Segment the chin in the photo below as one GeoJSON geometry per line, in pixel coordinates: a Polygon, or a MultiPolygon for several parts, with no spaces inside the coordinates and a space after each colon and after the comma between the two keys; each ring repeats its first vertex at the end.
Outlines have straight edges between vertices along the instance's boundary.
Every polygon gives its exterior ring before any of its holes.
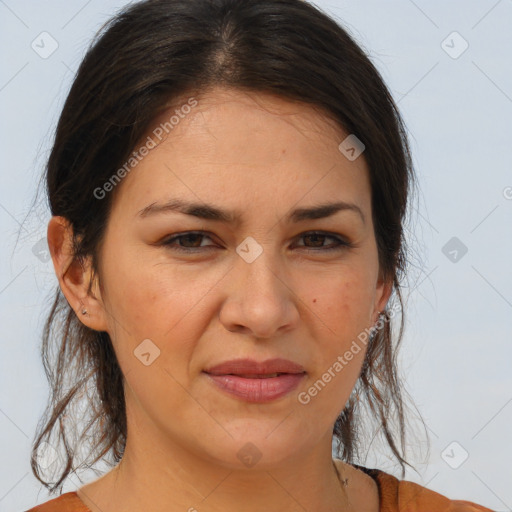
{"type": "Polygon", "coordinates": [[[230,470],[255,469],[268,470],[287,462],[301,451],[307,451],[307,437],[299,435],[299,428],[298,424],[295,431],[291,431],[285,415],[281,418],[250,421],[243,419],[236,421],[232,421],[224,427],[227,432],[218,440],[209,438],[208,445],[201,448],[200,453],[204,456],[206,452],[210,459],[214,460],[218,465],[230,470]]]}

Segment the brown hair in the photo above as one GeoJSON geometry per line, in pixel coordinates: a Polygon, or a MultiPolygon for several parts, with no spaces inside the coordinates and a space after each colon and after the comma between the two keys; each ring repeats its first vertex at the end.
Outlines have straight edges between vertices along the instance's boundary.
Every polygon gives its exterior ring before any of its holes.
{"type": "MultiPolygon", "coordinates": [[[[404,222],[414,175],[404,123],[376,67],[343,28],[313,5],[300,0],[149,0],[129,5],[103,27],[80,65],[60,117],[46,171],[46,185],[52,215],[66,217],[73,227],[76,259],[91,256],[94,269],[98,269],[97,251],[105,230],[114,193],[100,200],[94,194],[124,163],[153,120],[172,101],[190,91],[196,95],[216,85],[269,93],[318,107],[348,133],[355,134],[366,146],[364,154],[370,173],[373,218],[381,273],[393,282],[393,299],[403,308],[401,284],[406,268],[404,222]]],[[[108,333],[91,330],[81,323],[58,288],[43,334],[42,357],[52,393],[40,423],[32,451],[32,472],[53,493],[71,472],[103,460],[115,465],[122,457],[126,440],[126,415],[122,375],[108,333]],[[64,449],[65,462],[57,467],[56,478],[46,478],[36,455],[43,440],[64,449]],[[74,408],[84,399],[87,406],[84,417],[78,418],[74,408]],[[88,446],[83,462],[77,450],[88,446]],[[86,420],[82,429],[76,420],[86,420]]],[[[365,405],[404,472],[405,456],[405,421],[402,385],[397,372],[396,355],[405,322],[401,314],[399,331],[394,343],[389,315],[370,340],[362,371],[350,399],[336,421],[333,432],[341,458],[351,464],[359,455],[361,410],[365,405]]]]}

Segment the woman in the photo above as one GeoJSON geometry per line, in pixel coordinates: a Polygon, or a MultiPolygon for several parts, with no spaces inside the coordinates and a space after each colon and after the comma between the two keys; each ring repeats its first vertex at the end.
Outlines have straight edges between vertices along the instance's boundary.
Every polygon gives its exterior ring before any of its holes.
{"type": "Polygon", "coordinates": [[[51,490],[58,490],[71,471],[109,457],[114,467],[102,477],[31,510],[38,511],[211,511],[252,510],[395,511],[486,511],[483,506],[450,499],[379,470],[357,466],[360,414],[367,407],[404,471],[405,419],[394,354],[402,332],[392,344],[391,318],[401,311],[401,282],[406,266],[403,226],[414,176],[403,122],[378,72],[348,34],[327,16],[302,0],[152,0],[131,5],[108,24],[81,64],[60,119],[47,170],[47,189],[53,217],[48,225],[48,241],[60,287],[46,327],[43,354],[54,393],[34,447],[32,464],[35,475],[51,490]],[[78,432],[76,407],[85,393],[84,429],[78,432]],[[62,448],[66,451],[64,463],[40,458],[62,448]],[[333,434],[341,458],[331,459],[333,434]],[[59,349],[52,358],[51,341],[56,337],[59,349]],[[77,450],[88,446],[85,459],[77,450]]]}

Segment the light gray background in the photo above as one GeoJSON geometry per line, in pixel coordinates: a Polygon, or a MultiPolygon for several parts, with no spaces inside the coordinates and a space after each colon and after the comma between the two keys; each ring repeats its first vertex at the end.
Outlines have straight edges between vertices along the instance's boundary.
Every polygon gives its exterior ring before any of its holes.
{"type": "MultiPolygon", "coordinates": [[[[432,447],[426,464],[413,442],[411,459],[421,473],[408,472],[407,477],[452,498],[472,500],[496,510],[512,510],[511,428],[512,420],[512,121],[512,0],[451,1],[401,0],[317,1],[319,6],[339,19],[365,49],[383,75],[407,122],[421,190],[411,227],[414,254],[405,338],[401,357],[407,385],[430,430],[432,447]],[[459,246],[442,250],[452,237],[457,237],[459,246]],[[460,242],[468,249],[462,256],[460,242]],[[466,40],[469,46],[460,56],[466,40]],[[468,459],[459,466],[467,451],[468,459]]],[[[126,1],[54,1],[0,0],[1,53],[0,86],[1,129],[0,220],[2,239],[0,250],[0,320],[2,326],[0,372],[0,511],[23,510],[49,499],[30,472],[29,452],[36,425],[45,403],[47,387],[39,357],[40,334],[49,304],[48,297],[56,282],[50,262],[34,254],[34,245],[45,236],[48,212],[38,205],[26,219],[50,146],[52,133],[74,73],[94,32],[126,1]],[[43,52],[51,49],[49,36],[38,36],[45,30],[59,44],[55,52],[44,59],[30,47],[34,39],[43,52]]],[[[386,455],[375,452],[366,461],[366,466],[393,470],[386,455]]],[[[64,490],[73,490],[79,481],[71,479],[64,490]]]]}

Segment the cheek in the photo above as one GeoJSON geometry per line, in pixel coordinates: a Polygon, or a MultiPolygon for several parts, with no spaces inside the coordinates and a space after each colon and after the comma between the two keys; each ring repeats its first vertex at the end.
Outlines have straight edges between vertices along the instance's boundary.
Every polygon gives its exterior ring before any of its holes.
{"type": "MultiPolygon", "coordinates": [[[[130,254],[130,250],[114,252],[107,249],[104,270],[109,317],[110,333],[119,356],[129,370],[134,363],[138,364],[133,356],[133,352],[143,340],[150,339],[161,351],[157,362],[167,367],[182,368],[179,373],[186,371],[186,362],[189,358],[197,341],[208,325],[211,313],[208,299],[210,291],[218,286],[225,272],[220,269],[212,269],[203,272],[195,265],[187,265],[183,263],[171,263],[163,257],[158,259],[144,251],[148,255],[144,258],[139,254],[130,254]],[[177,361],[186,361],[178,365],[177,361]]],[[[188,377],[183,373],[181,380],[188,377]]]]}
{"type": "Polygon", "coordinates": [[[321,280],[316,280],[316,285],[311,287],[308,303],[311,309],[310,320],[316,329],[312,334],[316,346],[315,355],[316,361],[314,366],[317,370],[310,380],[310,384],[320,381],[316,387],[321,389],[322,398],[317,407],[324,408],[327,415],[330,405],[335,402],[342,407],[348,398],[359,375],[367,347],[367,335],[375,291],[372,287],[367,269],[362,269],[358,272],[339,272],[321,280]]]}
{"type": "Polygon", "coordinates": [[[146,335],[157,333],[162,329],[171,329],[183,316],[206,292],[209,281],[198,277],[197,270],[191,266],[169,263],[156,248],[128,248],[118,251],[106,251],[105,275],[107,279],[107,292],[111,307],[117,312],[141,334],[146,335]]]}
{"type": "MultiPolygon", "coordinates": [[[[375,295],[375,291],[368,280],[368,273],[363,270],[361,272],[339,273],[330,275],[327,279],[315,281],[310,288],[310,298],[308,303],[312,311],[317,315],[319,323],[324,323],[327,331],[334,340],[334,345],[341,349],[340,343],[349,338],[356,336],[363,330],[368,327],[375,295]]],[[[332,345],[332,339],[329,344],[332,345]]]]}
{"type": "Polygon", "coordinates": [[[314,359],[315,372],[311,374],[300,396],[299,403],[305,405],[303,412],[306,416],[311,415],[313,410],[316,417],[326,418],[333,423],[347,402],[359,376],[365,355],[367,346],[362,335],[369,326],[369,313],[372,302],[371,288],[364,279],[365,273],[358,274],[353,273],[348,278],[347,274],[327,279],[313,288],[308,302],[313,313],[310,317],[311,325],[316,326],[312,336],[315,342],[314,359]]]}

